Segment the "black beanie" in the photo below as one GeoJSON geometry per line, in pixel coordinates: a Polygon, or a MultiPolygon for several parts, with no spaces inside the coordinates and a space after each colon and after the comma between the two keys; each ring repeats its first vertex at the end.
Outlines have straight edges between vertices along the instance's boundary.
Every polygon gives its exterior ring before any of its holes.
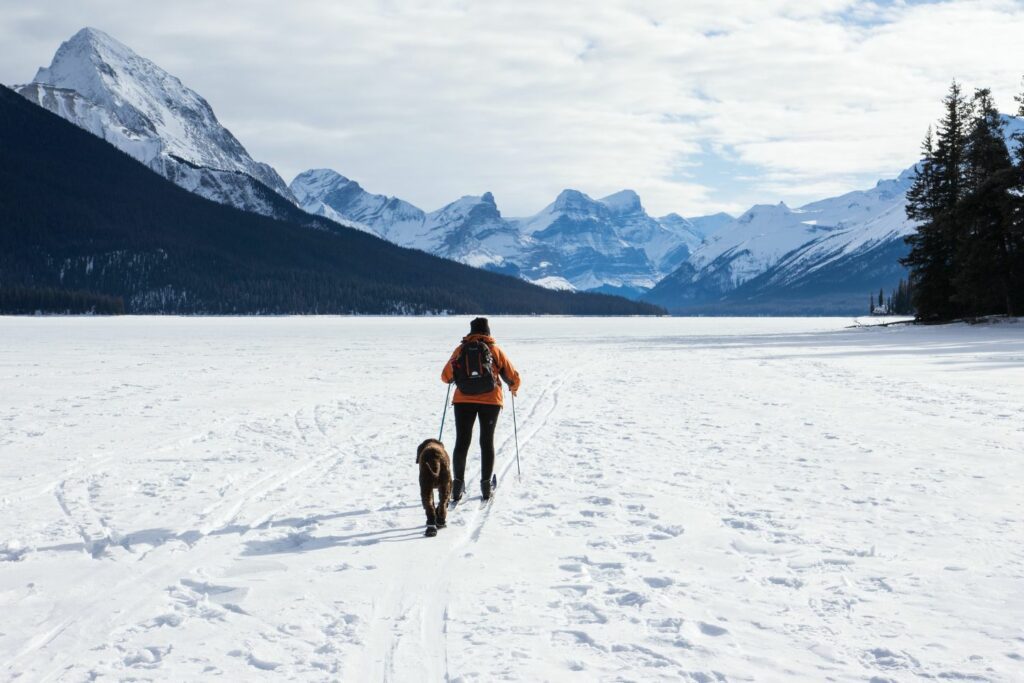
{"type": "Polygon", "coordinates": [[[470,334],[478,334],[490,336],[490,331],[488,319],[483,317],[479,317],[472,320],[470,324],[470,334]]]}

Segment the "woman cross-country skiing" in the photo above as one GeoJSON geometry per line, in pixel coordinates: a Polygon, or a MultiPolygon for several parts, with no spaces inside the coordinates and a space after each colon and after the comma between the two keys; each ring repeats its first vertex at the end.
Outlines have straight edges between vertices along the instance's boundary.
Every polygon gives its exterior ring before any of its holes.
{"type": "Polygon", "coordinates": [[[484,501],[490,499],[495,453],[493,441],[497,419],[503,405],[502,378],[507,384],[514,397],[521,383],[519,373],[491,336],[488,319],[479,317],[471,321],[470,332],[455,350],[441,373],[443,383],[457,383],[453,403],[457,436],[453,456],[454,475],[452,501],[458,501],[464,493],[464,480],[466,461],[475,422],[479,416],[481,459],[481,494],[484,501]]]}

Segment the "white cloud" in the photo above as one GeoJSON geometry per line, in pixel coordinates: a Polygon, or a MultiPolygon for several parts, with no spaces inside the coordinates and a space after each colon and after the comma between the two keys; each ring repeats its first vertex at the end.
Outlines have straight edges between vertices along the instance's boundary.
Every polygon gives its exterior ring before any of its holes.
{"type": "Polygon", "coordinates": [[[287,179],[307,167],[333,167],[374,191],[397,195],[431,210],[463,194],[492,190],[506,215],[534,213],[567,186],[599,196],[627,186],[638,191],[651,212],[694,214],[781,200],[794,204],[862,186],[908,166],[950,80],[994,88],[1000,104],[1010,110],[1024,64],[1024,9],[1019,2],[968,0],[924,4],[864,2],[860,0],[747,0],[728,2],[541,2],[537,0],[473,2],[268,2],[83,2],[39,0],[30,8],[0,7],[0,80],[10,83],[29,80],[37,66],[47,63],[58,44],[84,25],[100,27],[176,74],[205,97],[256,158],[274,164],[287,179]],[[738,171],[735,180],[693,164],[703,151],[721,149],[738,171]]]}

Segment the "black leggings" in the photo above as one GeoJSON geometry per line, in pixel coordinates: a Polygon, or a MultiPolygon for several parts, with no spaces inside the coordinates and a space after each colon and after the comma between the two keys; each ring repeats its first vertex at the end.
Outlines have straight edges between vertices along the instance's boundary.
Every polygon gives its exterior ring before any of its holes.
{"type": "Polygon", "coordinates": [[[493,440],[498,416],[502,406],[495,405],[468,403],[455,403],[454,412],[457,436],[454,451],[454,479],[464,480],[467,455],[471,443],[474,424],[479,414],[480,424],[481,472],[481,481],[489,481],[493,472],[495,453],[493,440]]]}

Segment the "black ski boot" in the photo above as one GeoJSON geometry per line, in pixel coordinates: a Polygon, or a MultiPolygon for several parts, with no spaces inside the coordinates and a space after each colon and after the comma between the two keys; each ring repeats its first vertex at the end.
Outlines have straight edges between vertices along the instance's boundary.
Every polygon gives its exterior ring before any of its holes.
{"type": "Polygon", "coordinates": [[[454,504],[460,501],[464,492],[464,482],[456,478],[453,482],[451,497],[451,502],[454,504]]]}
{"type": "Polygon", "coordinates": [[[435,537],[438,531],[437,526],[432,524],[428,524],[425,531],[425,537],[435,537]]]}
{"type": "Polygon", "coordinates": [[[481,480],[481,500],[486,501],[491,498],[492,492],[497,488],[497,480],[496,475],[492,475],[490,481],[481,480]]]}

